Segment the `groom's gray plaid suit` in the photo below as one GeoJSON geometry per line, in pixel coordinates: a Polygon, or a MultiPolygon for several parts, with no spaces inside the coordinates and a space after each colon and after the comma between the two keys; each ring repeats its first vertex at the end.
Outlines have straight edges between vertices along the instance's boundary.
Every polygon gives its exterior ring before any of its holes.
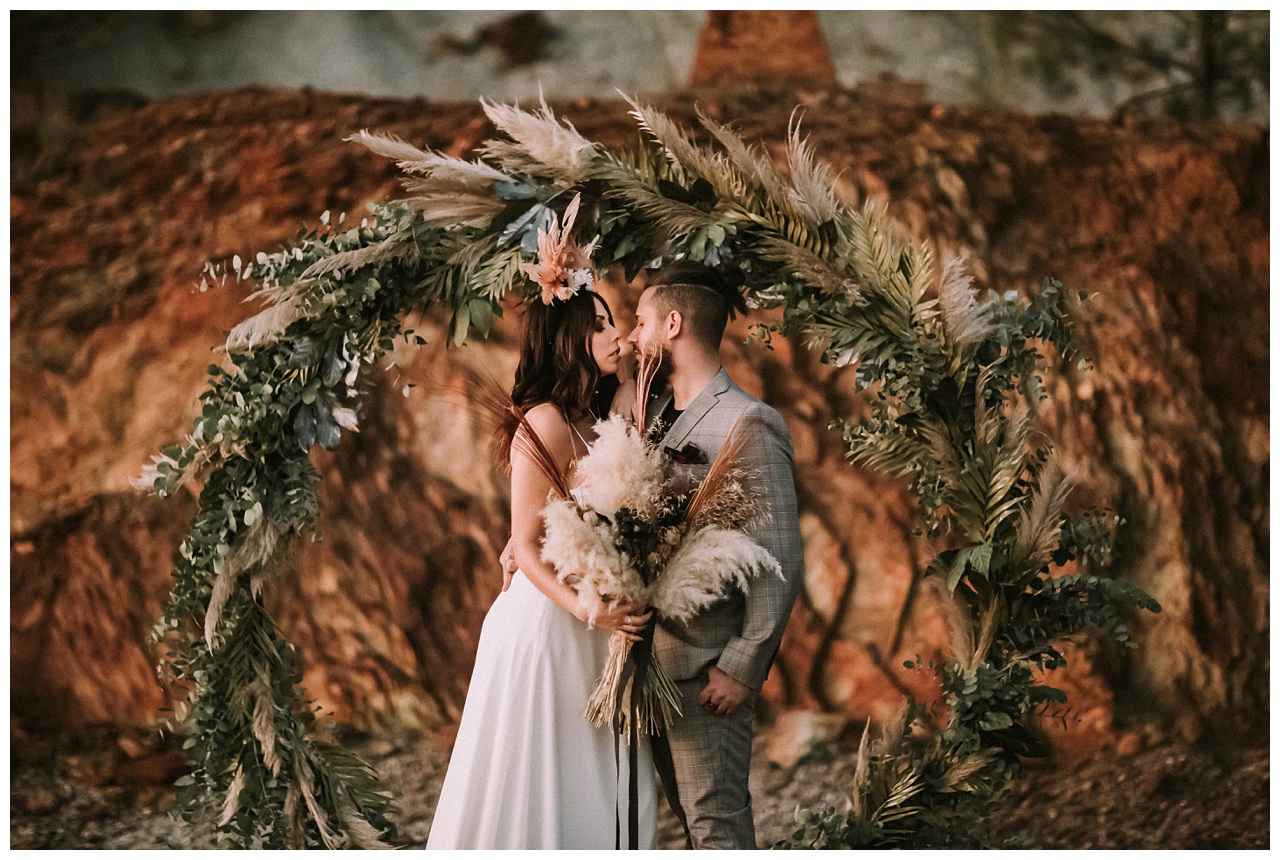
{"type": "MultiPolygon", "coordinates": [[[[660,444],[676,451],[692,444],[712,462],[734,426],[747,440],[738,462],[753,473],[747,488],[761,500],[768,519],[750,535],[780,562],[782,577],[762,576],[752,581],[748,594],[736,593],[683,625],[663,619],[654,632],[654,651],[683,694],[682,712],[668,733],[680,801],[685,811],[694,848],[756,848],[748,781],[755,700],[776,653],[804,573],[793,470],[793,447],[787,426],[777,411],[740,389],[722,368],[665,433],[660,444]],[[748,700],[730,716],[708,714],[696,701],[713,665],[751,689],[748,700]]],[[[659,417],[672,396],[668,389],[653,400],[648,415],[659,417]]]]}

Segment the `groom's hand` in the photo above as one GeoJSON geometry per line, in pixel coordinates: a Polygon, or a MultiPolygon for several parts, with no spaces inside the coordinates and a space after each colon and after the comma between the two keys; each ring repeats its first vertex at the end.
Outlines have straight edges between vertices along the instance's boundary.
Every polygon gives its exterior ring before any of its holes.
{"type": "Polygon", "coordinates": [[[749,697],[750,689],[726,673],[716,667],[710,667],[709,672],[709,682],[699,695],[699,705],[710,713],[720,716],[729,716],[749,697]]]}

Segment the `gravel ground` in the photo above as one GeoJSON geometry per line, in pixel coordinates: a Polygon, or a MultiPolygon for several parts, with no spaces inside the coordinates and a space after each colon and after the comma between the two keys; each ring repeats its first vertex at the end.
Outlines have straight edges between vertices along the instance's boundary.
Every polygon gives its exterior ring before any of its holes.
{"type": "MultiPolygon", "coordinates": [[[[1029,770],[1006,797],[994,804],[987,820],[975,823],[974,834],[989,846],[1019,845],[1056,849],[1146,849],[1269,848],[1269,748],[1219,750],[1164,741],[1125,757],[1107,757],[1072,768],[1046,767],[1029,770]]],[[[72,739],[12,736],[10,849],[151,849],[216,847],[208,832],[185,824],[176,814],[173,791],[157,781],[172,777],[180,751],[145,739],[101,733],[72,739]]],[[[758,739],[752,778],[759,843],[764,847],[789,834],[796,806],[841,805],[855,754],[855,739],[848,735],[787,769],[770,764],[763,755],[763,737],[758,739]]],[[[347,740],[377,766],[384,779],[400,796],[400,835],[410,847],[424,844],[447,762],[448,736],[397,734],[347,740]]],[[[677,824],[663,806],[659,837],[663,848],[682,847],[677,824]]]]}

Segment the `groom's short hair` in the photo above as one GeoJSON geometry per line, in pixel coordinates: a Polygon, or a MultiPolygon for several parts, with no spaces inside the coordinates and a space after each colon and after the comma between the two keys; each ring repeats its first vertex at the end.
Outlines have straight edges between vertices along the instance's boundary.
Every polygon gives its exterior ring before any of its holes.
{"type": "Polygon", "coordinates": [[[678,261],[662,267],[648,280],[648,287],[654,291],[653,298],[664,316],[672,311],[679,312],[685,325],[695,338],[713,348],[718,349],[728,321],[738,313],[746,313],[746,304],[740,292],[717,270],[705,265],[689,261],[678,261]]]}

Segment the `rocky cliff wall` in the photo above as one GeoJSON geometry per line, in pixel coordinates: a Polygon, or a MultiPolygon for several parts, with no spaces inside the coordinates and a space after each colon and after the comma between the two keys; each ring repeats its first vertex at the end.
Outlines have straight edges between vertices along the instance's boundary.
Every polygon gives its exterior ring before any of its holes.
{"type": "MultiPolygon", "coordinates": [[[[902,89],[702,95],[700,105],[780,153],[793,106],[805,102],[804,126],[819,153],[841,171],[842,194],[883,201],[908,231],[948,254],[965,254],[982,287],[1023,291],[1046,274],[1098,294],[1082,318],[1094,369],[1058,368],[1040,418],[1079,475],[1073,505],[1108,508],[1123,517],[1115,570],[1157,596],[1166,611],[1134,620],[1140,649],[1125,656],[1085,638],[1071,649],[1072,666],[1052,679],[1073,697],[1066,725],[1046,721],[1063,754],[1087,755],[1114,741],[1115,711],[1150,713],[1194,737],[1208,725],[1242,728],[1268,709],[1268,131],[1254,127],[1191,127],[966,111],[924,104],[902,89]]],[[[465,155],[491,131],[477,106],[245,89],[124,110],[89,126],[62,160],[25,162],[11,194],[11,711],[26,728],[149,723],[164,704],[145,637],[163,602],[171,559],[195,507],[191,494],[164,501],[137,494],[127,483],[154,450],[186,434],[224,332],[251,312],[243,286],[195,290],[203,261],[276,249],[327,209],[358,219],[364,203],[397,193],[393,167],[341,139],[359,128],[382,129],[455,155],[465,155]]],[[[519,313],[513,306],[488,340],[446,350],[439,320],[421,320],[427,347],[398,350],[371,382],[360,434],[315,457],[323,475],[319,540],[298,545],[293,570],[268,598],[305,661],[308,691],[340,720],[357,724],[450,722],[462,701],[481,619],[499,584],[495,557],[506,536],[506,484],[493,469],[486,435],[460,398],[446,393],[468,365],[511,376],[519,313]]],[[[848,467],[830,420],[866,410],[850,376],[783,342],[772,354],[742,343],[741,327],[726,338],[725,363],[744,387],[779,407],[794,434],[806,561],[806,584],[765,692],[767,716],[798,707],[878,720],[894,710],[903,693],[931,696],[931,681],[901,661],[945,649],[946,627],[920,575],[929,555],[903,488],[881,476],[848,467]]],[[[620,148],[637,137],[623,104],[582,101],[556,106],[586,137],[620,148]]],[[[610,297],[626,325],[637,295],[615,283],[610,297]]],[[[691,97],[658,104],[693,127],[691,97]]]]}

